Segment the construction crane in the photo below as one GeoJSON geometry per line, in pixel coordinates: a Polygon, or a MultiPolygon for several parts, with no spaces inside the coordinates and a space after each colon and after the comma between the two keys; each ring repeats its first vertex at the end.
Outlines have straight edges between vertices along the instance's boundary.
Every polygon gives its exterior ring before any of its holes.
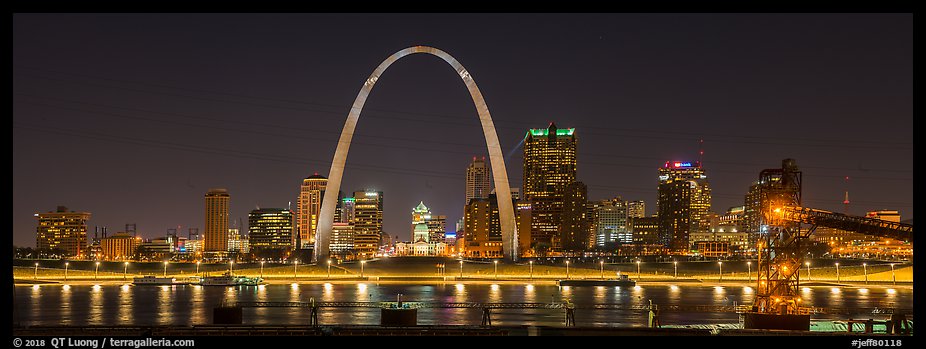
{"type": "Polygon", "coordinates": [[[910,241],[914,240],[912,225],[835,213],[828,211],[803,207],[801,202],[802,184],[802,173],[798,168],[794,159],[784,159],[780,169],[767,169],[760,172],[760,228],[757,246],[758,256],[757,293],[751,311],[745,313],[744,328],[808,330],[812,307],[803,303],[798,293],[800,281],[798,272],[805,256],[809,237],[817,227],[830,227],[870,235],[910,241]]]}

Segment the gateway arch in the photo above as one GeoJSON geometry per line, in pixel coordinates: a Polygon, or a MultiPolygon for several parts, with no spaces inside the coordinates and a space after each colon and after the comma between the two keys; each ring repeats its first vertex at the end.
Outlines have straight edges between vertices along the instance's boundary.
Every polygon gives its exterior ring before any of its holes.
{"type": "Polygon", "coordinates": [[[422,46],[414,46],[396,52],[383,61],[373,72],[363,85],[351,108],[343,128],[332,163],[318,221],[313,258],[314,262],[318,263],[318,256],[329,257],[329,244],[337,201],[347,156],[354,131],[364,105],[374,85],[385,70],[396,61],[411,54],[425,53],[437,56],[453,67],[466,86],[474,102],[483,130],[490,159],[498,203],[503,243],[503,252],[506,259],[514,261],[518,256],[518,244],[514,210],[511,199],[511,194],[503,156],[494,125],[483,97],[476,84],[468,72],[457,60],[447,53],[434,47],[422,46]]]}

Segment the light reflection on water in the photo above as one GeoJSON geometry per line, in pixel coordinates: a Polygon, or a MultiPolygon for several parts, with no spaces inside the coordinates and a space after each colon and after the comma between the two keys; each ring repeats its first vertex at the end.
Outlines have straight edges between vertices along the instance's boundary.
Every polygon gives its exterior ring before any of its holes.
{"type": "MultiPolygon", "coordinates": [[[[755,292],[751,287],[729,286],[648,285],[631,287],[559,287],[547,284],[448,284],[416,285],[364,283],[337,284],[270,285],[234,287],[106,285],[102,286],[15,286],[16,317],[24,325],[201,325],[211,323],[212,309],[225,301],[280,301],[307,302],[313,298],[317,301],[395,301],[398,293],[403,293],[403,302],[467,302],[544,303],[566,299],[579,306],[595,304],[616,303],[627,305],[646,305],[651,300],[656,305],[718,305],[751,304],[755,292]]],[[[805,304],[827,308],[869,308],[889,306],[912,308],[912,288],[842,288],[835,292],[830,287],[810,287],[799,290],[805,304]]],[[[645,326],[646,313],[632,310],[576,310],[577,326],[645,326]]],[[[564,317],[561,310],[537,309],[529,310],[492,310],[492,323],[498,325],[538,325],[561,326],[564,317]]],[[[246,308],[243,313],[245,324],[275,324],[308,325],[309,313],[306,308],[246,308]]],[[[323,324],[379,324],[379,310],[374,308],[321,308],[318,321],[323,324]]],[[[418,314],[419,324],[463,324],[478,325],[481,321],[481,309],[419,309],[418,314]]],[[[688,313],[663,311],[661,315],[663,324],[737,323],[739,319],[735,313],[688,313]]],[[[835,314],[831,315],[815,315],[814,319],[846,319],[854,315],[835,314]]]]}

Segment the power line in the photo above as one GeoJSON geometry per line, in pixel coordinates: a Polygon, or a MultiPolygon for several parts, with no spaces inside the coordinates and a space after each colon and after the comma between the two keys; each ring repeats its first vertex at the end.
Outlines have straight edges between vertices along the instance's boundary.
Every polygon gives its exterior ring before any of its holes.
{"type": "MultiPolygon", "coordinates": [[[[25,101],[19,101],[23,103],[95,114],[173,124],[195,127],[204,127],[235,132],[242,132],[250,134],[260,134],[277,137],[284,137],[311,140],[337,141],[334,139],[317,137],[313,138],[257,131],[250,129],[245,130],[209,125],[202,125],[156,119],[125,114],[91,110],[25,101]]],[[[328,131],[293,128],[278,125],[232,120],[224,120],[206,117],[184,114],[160,112],[133,108],[128,108],[50,97],[41,97],[29,94],[15,93],[17,95],[35,98],[46,98],[71,103],[83,104],[108,108],[123,109],[146,113],[152,113],[189,118],[201,119],[217,123],[240,123],[255,126],[265,126],[278,128],[302,130],[313,134],[324,133],[330,134],[335,132],[328,131]]],[[[406,147],[395,145],[387,145],[360,141],[353,144],[416,150],[433,151],[464,154],[469,155],[473,153],[448,150],[441,150],[417,147],[406,147]]],[[[379,138],[412,142],[431,142],[439,144],[461,145],[473,148],[472,144],[456,143],[374,135],[356,134],[365,137],[379,138]]],[[[649,166],[592,162],[583,161],[584,165],[619,167],[654,168],[649,166]]],[[[610,154],[580,153],[580,155],[584,155],[613,158],[618,157],[634,158],[650,160],[659,160],[651,157],[623,156],[610,154]]],[[[854,176],[854,178],[876,180],[912,180],[909,178],[877,177],[863,176],[854,176]]],[[[728,164],[740,166],[760,166],[753,164],[714,161],[714,163],[728,164]]],[[[842,178],[844,175],[833,175],[807,174],[812,177],[819,177],[842,178]]],[[[718,170],[714,172],[729,173],[753,174],[753,172],[718,170]]],[[[849,171],[856,171],[856,169],[838,168],[827,168],[832,170],[849,171]]]]}
{"type": "MultiPolygon", "coordinates": [[[[218,155],[230,156],[303,165],[307,163],[318,163],[330,167],[330,161],[319,160],[277,155],[273,155],[250,152],[230,151],[222,149],[166,142],[116,136],[84,131],[79,132],[51,127],[24,124],[20,122],[14,122],[14,128],[27,129],[35,131],[73,136],[111,142],[140,145],[149,147],[187,151],[218,155]]],[[[419,170],[410,171],[403,168],[384,166],[353,164],[345,166],[348,168],[374,172],[417,176],[424,177],[460,180],[460,174],[454,173],[437,171],[419,170]]],[[[596,189],[614,189],[624,192],[631,192],[652,193],[656,189],[643,189],[639,188],[588,183],[588,187],[596,189]]],[[[912,206],[912,203],[872,201],[856,201],[860,203],[869,203],[905,206],[912,206]]],[[[738,199],[743,198],[745,194],[740,195],[720,194],[715,193],[711,195],[717,197],[738,199]]],[[[841,203],[837,200],[822,200],[804,199],[808,201],[826,203],[841,203]]],[[[509,177],[516,184],[521,180],[516,177],[509,177]]]]}
{"type": "MultiPolygon", "coordinates": [[[[765,138],[779,141],[783,139],[795,139],[784,137],[739,136],[731,135],[712,135],[723,138],[709,138],[712,143],[726,143],[810,147],[882,149],[911,149],[912,144],[901,143],[878,142],[874,144],[892,144],[904,146],[868,146],[857,144],[870,141],[857,141],[853,140],[852,144],[833,144],[842,140],[796,139],[798,140],[814,142],[824,142],[820,144],[808,144],[800,143],[792,144],[777,142],[761,142],[752,140],[765,138]],[[748,140],[734,141],[727,138],[738,138],[750,139],[748,140]]],[[[343,112],[302,108],[286,107],[277,105],[249,102],[241,100],[226,100],[181,94],[171,93],[97,84],[85,82],[77,82],[57,77],[51,77],[29,73],[24,73],[27,75],[74,84],[75,83],[99,87],[155,94],[217,102],[234,103],[273,108],[343,115],[343,112]]],[[[620,136],[625,137],[652,139],[659,139],[679,141],[690,141],[704,138],[705,133],[692,133],[662,130],[623,129],[596,126],[587,128],[583,133],[595,135],[614,136],[614,132],[608,133],[591,131],[587,129],[595,129],[612,130],[616,132],[631,132],[620,136]],[[639,132],[664,134],[669,133],[689,135],[695,138],[644,136],[637,134],[639,132]]],[[[393,117],[379,115],[375,117],[380,118],[407,121],[436,123],[463,126],[471,126],[471,123],[465,123],[393,117]]],[[[522,130],[522,127],[515,127],[497,126],[506,123],[510,124],[514,121],[506,121],[500,120],[493,122],[497,128],[522,130]]],[[[245,98],[258,99],[268,99],[261,97],[252,97],[248,96],[245,98]]],[[[438,116],[434,114],[416,113],[421,115],[438,116]]],[[[310,103],[293,101],[290,103],[308,104],[310,103]]],[[[417,114],[410,112],[400,112],[404,114],[417,114]]]]}
{"type": "MultiPolygon", "coordinates": [[[[76,76],[87,78],[114,82],[180,90],[201,93],[223,95],[238,98],[245,98],[270,101],[337,108],[341,110],[352,107],[348,105],[332,104],[261,96],[257,96],[219,91],[213,91],[179,86],[112,78],[29,66],[21,65],[14,65],[14,68],[24,69],[76,76]]],[[[696,136],[709,135],[719,137],[737,137],[751,139],[757,138],[775,140],[787,139],[816,142],[844,142],[845,139],[806,138],[783,136],[768,137],[752,135],[748,136],[740,136],[725,134],[697,133],[692,132],[623,128],[618,128],[596,125],[596,129],[625,131],[632,132],[669,133],[696,136]]],[[[389,109],[365,108],[365,110],[379,111],[383,112],[445,118],[458,120],[467,116],[435,113],[427,113],[391,110],[389,109]]],[[[895,142],[860,140],[853,140],[854,143],[886,144],[912,146],[911,142],[895,142]]],[[[532,122],[534,120],[503,120],[498,123],[507,123],[521,125],[532,122]]]]}

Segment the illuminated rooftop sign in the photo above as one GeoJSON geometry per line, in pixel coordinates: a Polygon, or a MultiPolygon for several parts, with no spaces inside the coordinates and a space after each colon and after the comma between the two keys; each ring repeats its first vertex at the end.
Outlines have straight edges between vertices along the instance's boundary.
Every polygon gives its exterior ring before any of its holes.
{"type": "MultiPolygon", "coordinates": [[[[567,129],[557,129],[555,133],[556,136],[571,136],[574,134],[575,128],[569,128],[567,129]]],[[[530,129],[529,132],[532,136],[549,136],[549,129],[530,129]]]]}
{"type": "Polygon", "coordinates": [[[685,168],[700,167],[700,166],[699,162],[692,162],[672,161],[667,161],[665,164],[665,168],[685,168]]]}

